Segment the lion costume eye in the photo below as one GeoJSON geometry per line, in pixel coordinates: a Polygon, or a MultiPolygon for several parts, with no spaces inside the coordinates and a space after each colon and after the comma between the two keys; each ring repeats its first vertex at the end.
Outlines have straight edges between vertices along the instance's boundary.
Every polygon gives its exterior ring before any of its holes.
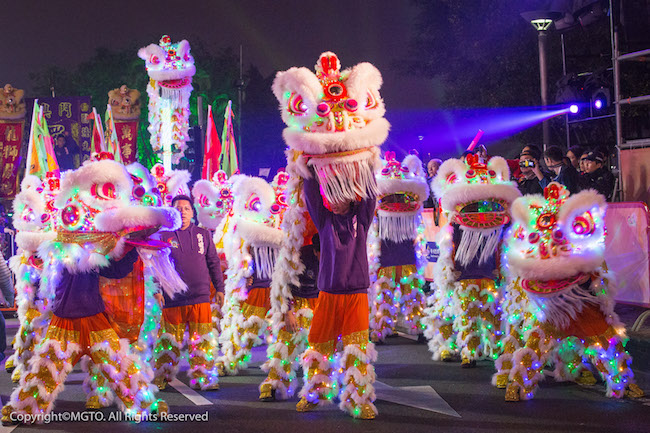
{"type": "Polygon", "coordinates": [[[204,195],[201,195],[198,201],[200,206],[204,208],[210,206],[210,201],[208,197],[204,195]]]}
{"type": "Polygon", "coordinates": [[[368,91],[367,94],[366,107],[364,108],[369,109],[373,109],[378,107],[379,103],[378,103],[377,99],[371,91],[368,91]]]}
{"type": "Polygon", "coordinates": [[[290,114],[297,115],[303,115],[307,113],[307,108],[303,101],[303,97],[296,93],[292,93],[289,99],[288,104],[288,110],[290,114]]]}
{"type": "Polygon", "coordinates": [[[262,209],[262,204],[260,198],[256,195],[251,195],[251,196],[245,206],[246,209],[251,211],[258,212],[262,209]]]}
{"type": "Polygon", "coordinates": [[[116,189],[114,184],[109,182],[101,184],[93,184],[91,188],[91,194],[96,197],[100,199],[107,200],[114,200],[116,197],[116,189]]]}
{"type": "Polygon", "coordinates": [[[572,224],[572,228],[575,234],[582,235],[584,236],[593,234],[595,230],[595,224],[592,216],[590,212],[586,212],[581,215],[575,218],[572,224]]]}

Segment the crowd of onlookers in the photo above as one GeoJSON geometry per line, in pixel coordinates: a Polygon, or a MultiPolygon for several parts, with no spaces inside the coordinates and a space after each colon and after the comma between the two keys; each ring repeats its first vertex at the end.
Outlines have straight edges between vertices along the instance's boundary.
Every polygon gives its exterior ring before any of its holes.
{"type": "MultiPolygon", "coordinates": [[[[611,201],[614,195],[615,181],[615,175],[608,169],[607,159],[603,150],[584,149],[578,146],[572,146],[566,152],[559,146],[550,146],[543,153],[540,148],[534,145],[527,145],[522,148],[518,159],[508,160],[511,173],[512,180],[516,182],[522,194],[542,194],[545,187],[551,182],[557,182],[563,185],[573,194],[586,189],[594,189],[611,201]]],[[[435,176],[442,160],[434,158],[427,163],[427,171],[429,183],[435,176]]],[[[473,153],[477,154],[484,162],[490,160],[486,148],[482,145],[477,147],[473,153]]],[[[430,196],[425,202],[424,208],[437,208],[437,202],[432,191],[430,196]]]]}

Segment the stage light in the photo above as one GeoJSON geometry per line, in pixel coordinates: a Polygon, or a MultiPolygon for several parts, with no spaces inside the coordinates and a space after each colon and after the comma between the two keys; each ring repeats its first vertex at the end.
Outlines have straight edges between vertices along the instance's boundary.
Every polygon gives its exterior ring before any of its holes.
{"type": "Polygon", "coordinates": [[[569,108],[570,113],[575,114],[577,114],[579,110],[579,106],[576,104],[571,104],[569,108]]]}
{"type": "Polygon", "coordinates": [[[610,89],[605,87],[602,87],[595,90],[592,94],[591,100],[593,108],[598,111],[604,110],[608,108],[610,104],[610,100],[611,96],[610,89]]]}

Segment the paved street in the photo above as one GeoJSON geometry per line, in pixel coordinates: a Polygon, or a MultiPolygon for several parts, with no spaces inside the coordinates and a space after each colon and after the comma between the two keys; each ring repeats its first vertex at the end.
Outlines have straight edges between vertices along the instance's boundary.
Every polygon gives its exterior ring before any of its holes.
{"type": "MultiPolygon", "coordinates": [[[[378,346],[379,358],[376,367],[379,417],[372,421],[354,420],[338,410],[337,406],[322,407],[311,413],[296,413],[295,408],[296,399],[287,402],[263,403],[257,401],[257,388],[264,376],[259,367],[265,355],[265,347],[255,348],[252,365],[239,376],[222,378],[220,391],[196,392],[187,387],[188,379],[183,371],[174,387],[158,394],[168,402],[173,414],[204,414],[208,422],[103,422],[99,423],[77,422],[55,422],[47,425],[8,427],[1,428],[0,432],[25,431],[113,432],[117,431],[196,432],[213,431],[224,432],[293,432],[310,430],[316,432],[466,432],[471,431],[492,432],[633,432],[650,431],[650,397],[636,401],[607,399],[604,395],[604,386],[584,387],[575,384],[557,383],[550,379],[543,383],[533,401],[506,404],[503,391],[490,386],[493,363],[480,361],[476,369],[462,370],[459,364],[432,361],[426,347],[406,338],[389,338],[386,344],[378,346]]],[[[83,374],[77,369],[70,376],[55,408],[56,412],[83,411],[85,399],[82,389],[83,374]]],[[[650,364],[646,355],[640,356],[641,364],[633,364],[639,385],[650,391],[650,364]]],[[[0,372],[0,394],[4,403],[13,386],[7,373],[0,372]]],[[[114,407],[100,412],[106,420],[120,416],[114,407]]],[[[13,319],[7,325],[16,326],[13,319]]]]}

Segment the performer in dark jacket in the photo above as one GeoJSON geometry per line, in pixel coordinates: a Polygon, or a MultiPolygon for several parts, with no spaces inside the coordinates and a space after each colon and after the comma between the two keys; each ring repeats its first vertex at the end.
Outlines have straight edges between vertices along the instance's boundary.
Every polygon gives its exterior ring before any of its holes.
{"type": "Polygon", "coordinates": [[[161,239],[171,245],[171,256],[179,275],[188,286],[188,290],[171,299],[165,293],[163,297],[163,317],[155,357],[155,377],[154,382],[160,389],[164,389],[168,383],[175,378],[178,368],[185,330],[188,326],[190,338],[189,344],[190,382],[193,388],[204,390],[218,389],[218,373],[214,357],[217,345],[212,323],[210,299],[210,282],[217,291],[217,304],[223,304],[224,288],[219,257],[210,232],[191,223],[193,215],[192,201],[189,196],[179,195],[172,200],[172,206],[181,213],[182,223],[181,228],[173,232],[163,232],[161,239]]]}

